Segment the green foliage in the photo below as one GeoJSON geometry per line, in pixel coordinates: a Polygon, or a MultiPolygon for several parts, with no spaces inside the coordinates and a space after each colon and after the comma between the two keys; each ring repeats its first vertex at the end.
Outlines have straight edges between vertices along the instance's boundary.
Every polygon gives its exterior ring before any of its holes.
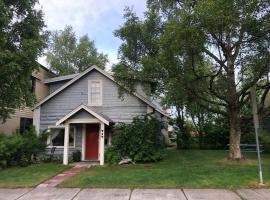
{"type": "Polygon", "coordinates": [[[80,162],[81,160],[81,151],[79,150],[77,150],[72,153],[72,157],[74,162],[80,162]]]}
{"type": "Polygon", "coordinates": [[[191,149],[193,145],[192,146],[193,141],[192,132],[193,128],[191,124],[186,121],[186,123],[185,121],[182,129],[181,129],[177,126],[178,125],[174,126],[174,134],[176,135],[176,139],[177,149],[191,149]]]}
{"type": "Polygon", "coordinates": [[[209,122],[204,125],[204,129],[205,131],[201,139],[201,144],[198,146],[202,149],[225,149],[227,148],[227,144],[229,144],[229,124],[226,118],[222,117],[216,117],[214,122],[209,122]]]}
{"type": "MultiPolygon", "coordinates": [[[[258,178],[257,167],[258,169],[258,162],[256,153],[244,153],[245,159],[238,162],[233,162],[227,159],[225,150],[166,150],[164,158],[161,162],[159,162],[148,164],[139,164],[122,167],[123,166],[101,166],[93,167],[75,176],[61,184],[61,187],[84,188],[90,187],[103,188],[189,188],[211,188],[215,189],[220,188],[234,189],[245,188],[257,188],[258,178]]],[[[263,173],[265,184],[269,186],[270,180],[270,154],[262,154],[263,173]]],[[[213,199],[219,199],[217,197],[213,199]]]]}
{"type": "Polygon", "coordinates": [[[46,43],[46,34],[43,30],[44,26],[43,13],[34,6],[38,3],[38,0],[18,0],[8,1],[0,0],[0,76],[0,120],[5,120],[10,114],[14,112],[16,108],[33,105],[35,98],[31,91],[31,84],[30,77],[33,69],[37,69],[38,65],[36,61],[41,54],[46,43]]]}
{"type": "Polygon", "coordinates": [[[162,150],[164,147],[164,140],[161,134],[161,130],[163,126],[162,123],[150,115],[146,115],[140,118],[136,118],[129,124],[121,124],[117,125],[114,129],[114,134],[112,138],[112,145],[107,151],[106,156],[108,163],[115,163],[126,157],[130,158],[136,162],[153,162],[162,159],[162,150]]]}
{"type": "Polygon", "coordinates": [[[115,148],[116,147],[109,147],[106,149],[105,156],[105,162],[109,164],[114,164],[118,163],[121,159],[121,155],[120,154],[115,148]]]}
{"type": "Polygon", "coordinates": [[[47,136],[44,134],[39,135],[38,137],[34,129],[31,129],[21,134],[19,133],[14,133],[13,135],[9,136],[2,134],[0,134],[0,167],[13,166],[26,166],[30,164],[33,160],[33,155],[34,157],[41,153],[45,151],[46,145],[47,136]]]}
{"type": "Polygon", "coordinates": [[[184,129],[180,130],[177,126],[174,125],[174,131],[177,136],[177,145],[178,149],[226,149],[229,142],[229,124],[226,118],[225,118],[221,116],[217,116],[217,117],[209,119],[205,119],[204,123],[200,125],[200,130],[194,126],[192,122],[187,120],[184,125],[184,129]]]}
{"type": "MultiPolygon", "coordinates": [[[[230,123],[231,144],[237,144],[241,135],[240,126],[241,109],[248,103],[249,90],[252,86],[265,84],[269,70],[270,52],[269,53],[270,29],[269,22],[270,18],[269,1],[263,0],[244,1],[234,0],[210,0],[190,1],[148,0],[147,5],[147,12],[142,20],[131,10],[125,10],[125,21],[123,25],[114,34],[123,41],[119,49],[120,61],[114,68],[115,78],[125,86],[133,89],[137,82],[151,85],[151,95],[162,94],[164,105],[176,107],[177,115],[180,119],[177,123],[178,127],[182,132],[182,136],[185,137],[184,124],[185,118],[195,113],[193,111],[185,116],[187,110],[192,110],[193,106],[198,106],[210,112],[226,117],[230,123]]],[[[229,155],[233,159],[242,154],[232,148],[229,155]]],[[[266,89],[270,87],[257,87],[266,89]]]]}
{"type": "Polygon", "coordinates": [[[103,69],[108,61],[108,56],[102,53],[99,53],[96,48],[94,42],[89,39],[88,35],[85,35],[79,38],[79,42],[74,31],[71,26],[66,26],[64,30],[57,31],[53,32],[50,39],[50,43],[49,48],[47,54],[47,60],[50,65],[52,70],[56,72],[59,75],[64,75],[76,73],[84,71],[85,69],[94,64],[103,69]]]}
{"type": "MultiPolygon", "coordinates": [[[[56,154],[52,157],[51,157],[45,152],[44,152],[40,154],[39,153],[36,159],[39,163],[51,163],[62,164],[63,162],[63,154],[56,154]]],[[[75,160],[73,160],[73,155],[69,155],[68,158],[69,163],[71,163],[75,160]]]]}
{"type": "MultiPolygon", "coordinates": [[[[270,133],[266,131],[260,131],[259,134],[259,141],[262,146],[263,144],[263,149],[265,153],[270,153],[270,133]]],[[[255,135],[253,133],[253,135],[255,139],[255,135]]]]}
{"type": "MultiPolygon", "coordinates": [[[[185,135],[179,130],[177,126],[174,128],[175,132],[179,138],[179,145],[179,149],[226,149],[228,148],[227,144],[229,144],[229,131],[230,127],[227,119],[221,116],[212,117],[211,119],[205,119],[205,123],[203,123],[201,128],[202,130],[201,136],[198,132],[194,126],[190,123],[185,122],[186,131],[185,135]],[[180,133],[179,135],[178,130],[180,133]]],[[[241,144],[256,144],[254,128],[251,121],[244,119],[243,123],[241,139],[241,144]]],[[[264,146],[264,152],[269,153],[270,151],[270,133],[264,130],[259,130],[259,138],[260,144],[264,146]]]]}
{"type": "Polygon", "coordinates": [[[56,175],[62,171],[71,168],[71,166],[65,166],[67,165],[52,163],[54,164],[43,163],[41,164],[34,164],[27,167],[12,167],[5,169],[0,170],[0,187],[3,188],[18,188],[35,187],[39,184],[56,175]]]}

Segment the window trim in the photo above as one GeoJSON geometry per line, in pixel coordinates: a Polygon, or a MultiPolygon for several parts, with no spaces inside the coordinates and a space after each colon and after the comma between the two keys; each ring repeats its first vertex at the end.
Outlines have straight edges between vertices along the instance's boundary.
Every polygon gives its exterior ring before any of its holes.
{"type": "Polygon", "coordinates": [[[20,134],[22,134],[26,131],[30,129],[32,126],[33,128],[33,118],[27,117],[20,117],[19,119],[20,121],[19,126],[19,130],[20,134]],[[31,125],[28,127],[26,127],[27,123],[25,122],[28,120],[30,120],[30,123],[27,125],[31,125]]]}
{"type": "Polygon", "coordinates": [[[88,105],[91,106],[102,106],[103,102],[103,84],[102,80],[88,80],[88,105]],[[100,98],[99,102],[95,104],[93,103],[91,103],[91,86],[92,82],[99,82],[100,84],[100,98]]]}
{"type": "MultiPolygon", "coordinates": [[[[51,134],[47,139],[47,146],[48,144],[47,148],[54,148],[52,147],[60,148],[64,148],[64,146],[54,146],[50,144],[52,144],[51,139],[51,134]]],[[[74,141],[72,146],[69,146],[69,148],[75,148],[76,144],[76,126],[70,126],[70,130],[72,127],[74,130],[74,141]]],[[[65,129],[65,126],[49,126],[48,129],[65,129]]]]}

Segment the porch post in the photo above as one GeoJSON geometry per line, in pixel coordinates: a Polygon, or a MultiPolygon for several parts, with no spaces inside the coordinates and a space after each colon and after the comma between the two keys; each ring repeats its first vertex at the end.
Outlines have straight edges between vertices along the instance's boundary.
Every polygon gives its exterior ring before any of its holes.
{"type": "Polygon", "coordinates": [[[99,141],[100,149],[100,158],[99,156],[100,161],[100,165],[104,165],[104,149],[105,133],[105,128],[104,123],[100,123],[100,143],[99,141]]]}
{"type": "Polygon", "coordinates": [[[69,130],[70,126],[71,125],[67,124],[65,126],[64,142],[64,146],[63,159],[63,163],[64,165],[68,165],[68,159],[69,143],[69,130]]]}
{"type": "Polygon", "coordinates": [[[82,153],[81,151],[82,155],[82,160],[85,160],[85,147],[86,141],[85,143],[86,133],[86,124],[83,124],[82,129],[82,153]]]}

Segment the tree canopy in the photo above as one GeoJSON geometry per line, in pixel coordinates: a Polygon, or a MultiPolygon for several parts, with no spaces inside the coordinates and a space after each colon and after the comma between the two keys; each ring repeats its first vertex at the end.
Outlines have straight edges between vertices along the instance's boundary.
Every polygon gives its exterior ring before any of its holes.
{"type": "Polygon", "coordinates": [[[210,0],[192,1],[148,0],[148,10],[145,15],[144,19],[140,19],[130,10],[126,10],[125,17],[126,21],[120,29],[116,30],[115,35],[124,41],[119,49],[120,55],[120,63],[114,67],[115,78],[132,89],[136,81],[152,85],[152,93],[163,94],[168,105],[176,106],[182,110],[192,102],[204,109],[225,116],[230,122],[230,146],[229,159],[241,159],[240,145],[241,127],[241,109],[247,104],[249,96],[249,89],[254,85],[264,81],[269,71],[269,37],[270,3],[266,0],[243,1],[235,0],[210,0]]]}
{"type": "Polygon", "coordinates": [[[51,69],[59,75],[64,75],[81,72],[90,66],[94,64],[103,69],[104,69],[108,61],[108,56],[102,53],[99,53],[93,41],[86,35],[83,36],[77,39],[76,35],[71,26],[66,26],[64,30],[56,31],[51,34],[49,46],[48,51],[46,54],[48,63],[49,63],[51,69]]]}
{"type": "Polygon", "coordinates": [[[36,3],[38,3],[38,0],[16,0],[10,1],[4,0],[0,0],[0,76],[0,120],[5,120],[17,108],[32,105],[35,100],[34,95],[31,91],[31,74],[33,69],[37,68],[36,58],[40,56],[46,43],[46,33],[43,31],[44,23],[42,11],[35,8],[36,3]]]}

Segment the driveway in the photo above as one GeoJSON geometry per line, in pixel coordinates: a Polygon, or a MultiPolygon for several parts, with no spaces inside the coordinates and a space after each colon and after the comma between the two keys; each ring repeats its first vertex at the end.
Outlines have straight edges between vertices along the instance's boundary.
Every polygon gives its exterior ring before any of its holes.
{"type": "Polygon", "coordinates": [[[239,200],[243,199],[248,200],[270,200],[270,189],[244,189],[233,191],[222,189],[136,189],[132,190],[128,189],[88,189],[66,188],[53,188],[47,187],[45,188],[39,188],[17,189],[0,189],[0,200],[68,200],[134,200],[239,200]]]}

